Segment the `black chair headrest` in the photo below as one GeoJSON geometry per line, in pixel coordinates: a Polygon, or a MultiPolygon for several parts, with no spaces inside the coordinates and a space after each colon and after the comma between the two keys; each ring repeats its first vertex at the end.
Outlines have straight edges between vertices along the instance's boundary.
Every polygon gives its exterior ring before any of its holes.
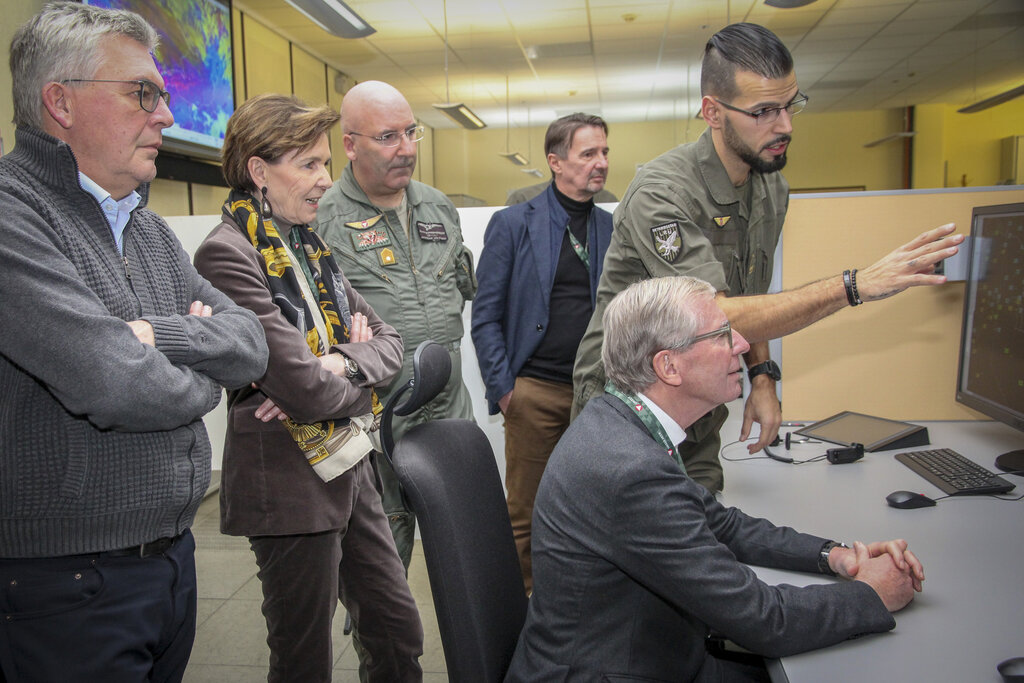
{"type": "Polygon", "coordinates": [[[394,391],[384,408],[381,418],[381,440],[382,452],[389,462],[394,446],[392,423],[394,415],[405,416],[424,406],[438,395],[446,385],[450,377],[452,359],[445,346],[430,340],[421,343],[414,352],[413,361],[413,377],[394,391]],[[401,398],[410,390],[407,400],[400,403],[401,398]]]}
{"type": "Polygon", "coordinates": [[[425,405],[439,394],[445,387],[450,377],[452,360],[449,352],[442,344],[428,340],[421,343],[414,352],[413,365],[412,391],[408,398],[394,409],[394,415],[406,416],[425,405]]]}

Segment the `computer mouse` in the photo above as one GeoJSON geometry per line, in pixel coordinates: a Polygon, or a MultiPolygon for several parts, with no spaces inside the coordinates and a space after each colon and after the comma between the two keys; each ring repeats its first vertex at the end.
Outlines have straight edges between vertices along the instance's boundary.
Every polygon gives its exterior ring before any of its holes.
{"type": "Polygon", "coordinates": [[[886,497],[888,505],[895,508],[904,509],[911,509],[932,506],[936,505],[936,501],[922,494],[904,490],[899,490],[891,493],[886,497]]]}

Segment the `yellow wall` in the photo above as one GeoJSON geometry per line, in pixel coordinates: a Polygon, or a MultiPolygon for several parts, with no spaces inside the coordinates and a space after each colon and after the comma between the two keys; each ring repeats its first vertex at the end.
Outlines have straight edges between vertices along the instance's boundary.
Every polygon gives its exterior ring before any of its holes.
{"type": "Polygon", "coordinates": [[[970,114],[959,114],[954,106],[943,107],[944,119],[943,145],[948,151],[948,187],[995,185],[1005,179],[999,177],[1001,155],[1000,142],[1004,137],[1024,135],[1024,98],[1017,99],[981,112],[970,114]]]}
{"type": "MultiPolygon", "coordinates": [[[[866,149],[863,144],[901,130],[902,110],[881,110],[822,114],[802,113],[797,119],[785,174],[793,189],[864,187],[868,190],[900,189],[902,185],[902,144],[890,143],[866,149]]],[[[503,205],[509,191],[539,182],[538,178],[525,174],[498,154],[506,150],[506,132],[502,129],[486,129],[478,131],[445,129],[437,131],[436,170],[437,187],[448,193],[468,194],[483,199],[489,205],[503,205]]],[[[607,189],[621,198],[639,166],[674,146],[697,139],[706,127],[700,119],[611,124],[609,128],[609,173],[607,189]]],[[[543,152],[545,125],[514,129],[508,135],[508,151],[519,151],[530,159],[531,166],[540,169],[546,179],[550,175],[543,152]]]]}
{"type": "Polygon", "coordinates": [[[814,113],[808,110],[793,119],[793,140],[788,152],[788,162],[784,174],[793,189],[852,187],[862,186],[870,190],[902,189],[903,145],[899,142],[884,143],[867,149],[864,144],[903,130],[903,111],[898,109],[832,113],[814,113]]]}

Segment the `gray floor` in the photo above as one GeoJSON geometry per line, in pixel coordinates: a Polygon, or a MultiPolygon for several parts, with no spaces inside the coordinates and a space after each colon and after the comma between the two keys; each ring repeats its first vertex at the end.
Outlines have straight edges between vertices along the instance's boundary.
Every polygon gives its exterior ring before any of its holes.
{"type": "MultiPolygon", "coordinates": [[[[266,643],[266,627],[260,608],[262,593],[256,574],[256,565],[246,539],[219,534],[219,499],[215,494],[208,497],[200,507],[193,529],[197,545],[198,600],[197,637],[184,679],[185,683],[222,683],[266,681],[269,651],[266,643]]],[[[447,682],[446,667],[421,549],[418,542],[410,568],[409,582],[420,611],[425,633],[424,655],[421,659],[425,683],[447,682]]],[[[339,604],[334,626],[335,659],[333,680],[337,683],[358,682],[357,660],[348,637],[343,634],[344,610],[339,604]]]]}

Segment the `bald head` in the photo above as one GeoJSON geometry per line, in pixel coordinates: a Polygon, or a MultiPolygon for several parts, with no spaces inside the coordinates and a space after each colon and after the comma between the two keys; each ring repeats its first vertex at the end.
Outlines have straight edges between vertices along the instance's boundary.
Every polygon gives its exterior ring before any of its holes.
{"type": "Polygon", "coordinates": [[[400,92],[391,85],[378,81],[368,81],[356,85],[346,93],[341,108],[345,150],[357,182],[372,202],[380,208],[393,208],[399,204],[410,181],[416,164],[417,143],[404,133],[417,125],[410,106],[400,92]],[[387,133],[398,133],[399,145],[389,147],[375,139],[387,133]]]}
{"type": "Polygon", "coordinates": [[[395,88],[389,84],[378,81],[366,81],[356,85],[345,94],[341,108],[342,123],[345,134],[353,131],[365,132],[366,124],[386,112],[403,110],[412,118],[411,108],[402,94],[395,88]]]}

